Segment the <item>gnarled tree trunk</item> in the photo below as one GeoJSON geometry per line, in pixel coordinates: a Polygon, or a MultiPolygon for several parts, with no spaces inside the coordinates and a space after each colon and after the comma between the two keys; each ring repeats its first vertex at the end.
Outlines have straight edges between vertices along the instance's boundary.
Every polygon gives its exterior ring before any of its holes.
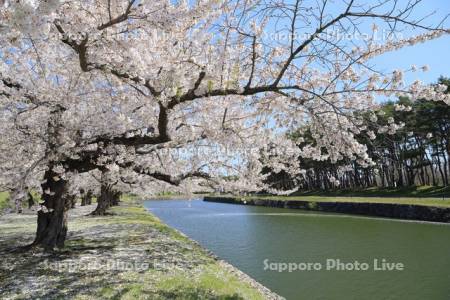
{"type": "Polygon", "coordinates": [[[114,201],[114,195],[115,193],[111,185],[102,183],[101,186],[101,191],[99,196],[97,199],[97,205],[96,209],[92,212],[92,215],[105,215],[107,210],[107,209],[111,207],[114,201]]]}
{"type": "Polygon", "coordinates": [[[59,177],[59,175],[50,168],[46,172],[44,177],[45,181],[42,185],[44,202],[42,205],[42,209],[38,211],[38,216],[36,238],[32,245],[42,247],[48,250],[52,250],[56,247],[63,248],[67,233],[67,212],[72,203],[66,194],[67,190],[67,181],[59,177]]]}
{"type": "Polygon", "coordinates": [[[117,181],[113,183],[110,177],[110,174],[107,169],[103,169],[101,175],[100,184],[101,182],[100,194],[97,200],[97,206],[95,210],[90,214],[95,215],[104,215],[107,213],[107,209],[114,205],[118,205],[120,194],[121,193],[114,189],[114,187],[117,183],[117,181]]]}

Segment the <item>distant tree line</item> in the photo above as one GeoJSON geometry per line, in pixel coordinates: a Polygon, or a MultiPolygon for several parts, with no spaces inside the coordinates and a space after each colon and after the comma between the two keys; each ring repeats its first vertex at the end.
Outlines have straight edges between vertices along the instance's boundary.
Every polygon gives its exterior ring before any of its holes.
{"type": "MultiPolygon", "coordinates": [[[[403,127],[392,134],[388,132],[379,132],[377,128],[372,128],[376,135],[375,139],[371,140],[366,133],[362,133],[357,136],[358,140],[368,146],[368,153],[377,165],[370,167],[363,167],[355,162],[349,163],[345,161],[333,164],[329,161],[317,161],[309,159],[299,158],[299,163],[306,172],[293,179],[284,172],[276,173],[271,173],[267,180],[275,188],[289,190],[297,186],[302,190],[326,190],[336,188],[355,189],[373,187],[387,188],[392,187],[405,187],[417,185],[448,186],[450,179],[450,106],[441,101],[411,100],[407,98],[401,98],[394,102],[392,101],[384,103],[380,109],[383,113],[377,115],[382,124],[389,124],[393,118],[398,125],[404,123],[403,127]]],[[[441,77],[438,82],[447,86],[447,94],[450,90],[450,79],[441,77]]],[[[301,136],[305,140],[312,139],[307,130],[303,130],[301,136]]],[[[271,172],[267,168],[265,172],[271,172]]]]}

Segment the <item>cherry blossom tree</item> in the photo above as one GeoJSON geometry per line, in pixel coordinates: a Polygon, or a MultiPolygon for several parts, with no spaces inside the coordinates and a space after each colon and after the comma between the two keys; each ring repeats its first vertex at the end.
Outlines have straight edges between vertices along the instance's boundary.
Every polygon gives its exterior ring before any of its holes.
{"type": "MultiPolygon", "coordinates": [[[[405,69],[384,73],[371,64],[371,59],[387,52],[435,39],[449,32],[444,19],[440,24],[427,24],[427,19],[413,17],[422,1],[379,0],[369,4],[364,1],[232,1],[205,0],[199,1],[143,1],[129,0],[93,1],[4,1],[0,22],[3,63],[1,67],[3,101],[13,110],[7,126],[12,127],[23,103],[35,130],[41,132],[9,137],[4,146],[11,149],[15,137],[24,141],[23,148],[32,147],[27,153],[44,166],[42,187],[44,202],[38,218],[38,230],[35,244],[51,249],[64,244],[68,204],[65,197],[69,180],[74,174],[97,170],[117,176],[124,171],[139,181],[145,176],[176,185],[191,177],[203,178],[228,190],[245,191],[271,190],[264,182],[263,168],[295,174],[303,171],[291,162],[298,157],[332,161],[353,160],[364,166],[373,164],[366,147],[355,138],[355,134],[366,133],[370,139],[374,134],[359,116],[363,112],[377,110],[376,98],[404,95],[414,98],[438,99],[450,103],[440,86],[426,86],[417,81],[408,87],[402,80],[405,69]],[[312,143],[291,139],[286,133],[307,124],[312,134],[312,143]],[[25,136],[39,139],[27,144],[25,136]]],[[[395,130],[402,126],[393,120],[385,130],[395,130]]],[[[17,165],[17,174],[30,167],[23,162],[17,165]]],[[[378,122],[375,113],[371,123],[378,122]]]]}

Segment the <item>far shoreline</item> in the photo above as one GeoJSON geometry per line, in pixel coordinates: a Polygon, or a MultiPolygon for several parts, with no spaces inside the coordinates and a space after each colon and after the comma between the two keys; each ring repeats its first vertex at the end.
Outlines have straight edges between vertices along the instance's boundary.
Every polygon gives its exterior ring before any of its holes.
{"type": "Polygon", "coordinates": [[[207,196],[202,199],[207,202],[214,202],[234,204],[296,209],[308,211],[312,211],[338,213],[385,218],[443,223],[450,223],[450,205],[448,200],[443,200],[442,206],[436,206],[434,201],[427,205],[425,200],[419,198],[416,204],[413,197],[411,201],[401,201],[391,197],[388,202],[384,197],[383,201],[373,201],[377,198],[367,197],[360,197],[356,200],[351,197],[304,197],[251,196],[242,197],[224,196],[207,196]]]}

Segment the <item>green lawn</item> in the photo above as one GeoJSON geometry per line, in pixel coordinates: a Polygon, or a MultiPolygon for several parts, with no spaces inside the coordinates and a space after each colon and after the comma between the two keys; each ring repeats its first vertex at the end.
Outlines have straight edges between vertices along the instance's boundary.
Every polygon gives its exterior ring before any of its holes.
{"type": "Polygon", "coordinates": [[[36,226],[36,214],[11,214],[0,217],[0,231],[2,235],[0,242],[0,256],[3,264],[0,265],[0,299],[25,299],[40,298],[89,300],[106,299],[177,299],[181,300],[198,299],[266,299],[265,295],[247,280],[243,280],[230,265],[213,257],[196,243],[177,231],[169,227],[129,197],[124,197],[120,206],[112,208],[110,216],[98,217],[87,216],[94,209],[95,205],[80,207],[69,211],[69,229],[72,236],[66,242],[66,246],[49,256],[42,255],[36,250],[18,254],[10,251],[12,247],[29,244],[33,239],[36,226]],[[121,269],[98,267],[111,262],[119,262],[128,268],[121,269]],[[54,269],[54,265],[73,266],[73,273],[66,268],[54,269]],[[136,265],[148,264],[144,269],[132,269],[136,265]],[[82,266],[98,266],[91,270],[82,266]]]}
{"type": "Polygon", "coordinates": [[[9,199],[9,194],[6,192],[0,192],[0,212],[4,209],[10,206],[9,199]]]}
{"type": "MultiPolygon", "coordinates": [[[[9,198],[9,193],[7,192],[0,192],[0,212],[7,208],[14,208],[14,203],[11,203],[11,202],[9,198]]],[[[31,191],[31,193],[36,204],[37,203],[41,201],[41,196],[38,192],[34,191],[31,191]]],[[[28,203],[29,202],[26,201],[22,202],[22,207],[28,207],[28,203]]]]}
{"type": "Polygon", "coordinates": [[[421,197],[450,198],[450,187],[436,186],[411,186],[413,187],[391,188],[382,188],[374,187],[362,189],[340,189],[325,191],[299,191],[293,194],[293,196],[337,196],[382,197],[421,197]]]}

